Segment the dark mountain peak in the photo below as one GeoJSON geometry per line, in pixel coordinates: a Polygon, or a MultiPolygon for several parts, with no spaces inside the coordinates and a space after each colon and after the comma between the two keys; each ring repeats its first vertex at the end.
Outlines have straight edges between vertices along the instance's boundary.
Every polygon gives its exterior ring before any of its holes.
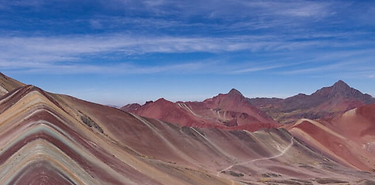
{"type": "Polygon", "coordinates": [[[152,103],[153,105],[162,107],[167,106],[173,106],[174,104],[174,103],[170,101],[163,98],[159,98],[159,99],[152,103]]]}
{"type": "Polygon", "coordinates": [[[341,101],[344,99],[343,98],[347,100],[358,100],[364,103],[365,104],[370,104],[375,102],[374,98],[367,94],[363,94],[363,93],[356,89],[351,87],[343,81],[339,80],[333,85],[329,87],[325,87],[312,94],[313,98],[315,95],[314,101],[320,101],[321,103],[329,101],[334,102],[337,104],[337,101],[341,101]]]}
{"type": "Polygon", "coordinates": [[[159,98],[159,99],[155,101],[155,103],[158,102],[158,103],[163,102],[171,102],[169,101],[164,98],[159,98]]]}
{"type": "Polygon", "coordinates": [[[234,88],[230,90],[227,95],[234,96],[239,96],[244,97],[241,92],[236,89],[234,89],[234,88]]]}
{"type": "Polygon", "coordinates": [[[350,89],[351,88],[348,84],[341,80],[340,80],[336,82],[332,87],[339,89],[350,89]]]}
{"type": "Polygon", "coordinates": [[[361,92],[351,87],[347,84],[341,80],[340,80],[334,84],[331,88],[332,88],[331,95],[340,95],[346,97],[354,97],[358,98],[358,96],[364,95],[361,92]]]}
{"type": "Polygon", "coordinates": [[[314,93],[313,92],[312,96],[327,97],[333,97],[333,96],[337,97],[341,96],[345,97],[350,96],[354,93],[352,92],[359,91],[357,90],[352,88],[342,80],[339,80],[331,86],[327,87],[324,87],[318,90],[314,93]]]}
{"type": "Polygon", "coordinates": [[[344,81],[340,79],[341,80],[339,80],[334,84],[343,84],[347,85],[344,81]]]}

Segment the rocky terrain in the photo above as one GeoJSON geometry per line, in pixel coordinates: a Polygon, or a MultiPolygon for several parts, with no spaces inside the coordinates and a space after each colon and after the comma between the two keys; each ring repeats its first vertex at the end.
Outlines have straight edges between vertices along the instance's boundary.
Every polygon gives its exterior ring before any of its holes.
{"type": "MultiPolygon", "coordinates": [[[[227,94],[222,94],[203,102],[185,103],[180,102],[172,103],[162,99],[148,104],[161,105],[160,112],[165,108],[178,108],[175,114],[188,115],[185,120],[194,119],[189,114],[196,114],[197,118],[193,124],[167,122],[141,116],[111,107],[88,102],[69,96],[50,93],[31,85],[23,85],[12,89],[0,99],[0,184],[97,184],[188,185],[211,185],[284,184],[373,184],[375,179],[374,168],[374,140],[375,110],[374,105],[362,106],[330,119],[311,120],[303,119],[289,125],[280,125],[253,106],[237,91],[233,90],[227,94]],[[263,127],[251,132],[240,127],[259,123],[263,127]],[[266,121],[278,128],[269,128],[266,121]],[[231,125],[225,123],[232,120],[237,120],[231,125]],[[247,114],[246,120],[240,117],[247,114]],[[212,118],[212,122],[203,122],[212,118]],[[207,125],[199,126],[202,122],[207,125]]],[[[136,111],[147,105],[135,106],[136,111]]]]}

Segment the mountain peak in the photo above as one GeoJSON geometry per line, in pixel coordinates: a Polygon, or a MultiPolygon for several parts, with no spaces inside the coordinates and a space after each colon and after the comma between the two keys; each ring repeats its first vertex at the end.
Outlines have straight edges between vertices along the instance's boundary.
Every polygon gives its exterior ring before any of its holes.
{"type": "Polygon", "coordinates": [[[160,103],[161,102],[169,102],[167,103],[171,102],[169,101],[164,98],[159,98],[159,99],[154,102],[156,102],[160,103]]]}
{"type": "Polygon", "coordinates": [[[315,93],[312,95],[317,94],[321,101],[328,101],[323,99],[325,98],[323,97],[329,98],[331,102],[332,101],[334,101],[336,105],[338,103],[335,101],[342,101],[342,98],[345,98],[347,100],[358,100],[365,104],[370,104],[374,102],[375,102],[374,98],[367,94],[363,94],[363,93],[356,89],[351,87],[343,81],[339,80],[333,85],[332,86],[323,88],[319,90],[315,93]]]}
{"type": "Polygon", "coordinates": [[[348,84],[341,80],[337,81],[333,86],[333,87],[337,87],[348,88],[349,87],[350,89],[350,86],[348,84]]]}
{"type": "Polygon", "coordinates": [[[357,91],[360,92],[357,90],[352,88],[347,84],[343,81],[341,80],[337,81],[332,87],[332,91],[330,92],[334,95],[339,95],[337,94],[348,96],[352,95],[353,93],[357,91]]]}
{"type": "Polygon", "coordinates": [[[232,88],[228,93],[228,95],[236,95],[243,96],[241,92],[236,89],[232,88]]]}

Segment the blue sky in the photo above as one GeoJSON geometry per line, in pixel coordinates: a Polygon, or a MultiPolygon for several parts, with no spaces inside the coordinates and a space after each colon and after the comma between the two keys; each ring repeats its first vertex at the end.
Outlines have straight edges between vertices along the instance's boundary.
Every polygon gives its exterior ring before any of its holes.
{"type": "Polygon", "coordinates": [[[375,1],[308,1],[300,0],[290,1],[208,0],[204,1],[194,0],[186,1],[164,0],[25,0],[0,1],[0,71],[23,82],[36,85],[48,91],[72,95],[87,100],[105,104],[122,105],[133,102],[143,103],[147,100],[155,100],[161,97],[174,101],[181,100],[202,100],[220,93],[226,93],[232,88],[239,89],[246,97],[287,97],[301,92],[309,94],[324,86],[330,86],[339,79],[364,92],[375,95],[375,1]]]}

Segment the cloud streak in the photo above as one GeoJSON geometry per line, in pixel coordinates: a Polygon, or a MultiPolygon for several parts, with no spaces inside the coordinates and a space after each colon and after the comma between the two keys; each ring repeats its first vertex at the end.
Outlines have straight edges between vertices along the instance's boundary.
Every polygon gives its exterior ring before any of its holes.
{"type": "MultiPolygon", "coordinates": [[[[98,35],[76,36],[46,37],[6,37],[0,38],[0,47],[2,50],[1,58],[13,61],[20,60],[33,60],[33,58],[42,62],[47,61],[50,57],[50,62],[54,62],[68,60],[73,60],[81,55],[87,55],[111,53],[119,53],[125,55],[140,55],[150,53],[184,53],[205,52],[209,53],[232,52],[247,50],[252,51],[267,51],[300,50],[311,47],[340,47],[341,41],[310,40],[300,41],[286,40],[276,36],[244,36],[222,37],[173,37],[169,36],[161,37],[150,36],[150,37],[115,34],[113,35],[98,35]]],[[[367,42],[363,41],[352,42],[352,45],[360,45],[367,42]]]]}
{"type": "MultiPolygon", "coordinates": [[[[353,30],[346,19],[337,19],[336,15],[348,12],[347,8],[355,2],[344,3],[340,1],[283,1],[213,0],[203,1],[193,0],[188,2],[171,0],[143,1],[129,0],[125,1],[117,0],[95,0],[91,2],[53,1],[57,8],[68,7],[75,4],[79,5],[77,9],[72,8],[72,12],[82,10],[78,8],[96,7],[95,11],[81,12],[86,16],[72,16],[67,20],[61,15],[61,20],[48,19],[48,16],[30,18],[25,16],[21,21],[28,20],[29,24],[39,22],[38,26],[34,26],[36,32],[23,30],[12,35],[0,37],[0,69],[17,71],[21,70],[34,73],[50,72],[67,73],[100,73],[139,74],[162,73],[176,71],[201,72],[205,70],[211,72],[225,71],[224,74],[244,74],[258,72],[275,72],[286,75],[311,74],[326,70],[331,72],[338,66],[329,64],[351,60],[355,57],[368,63],[373,51],[362,49],[375,46],[371,30],[353,30]],[[63,26],[66,32],[71,28],[79,30],[84,27],[83,33],[58,33],[41,29],[44,27],[55,28],[63,26]],[[208,65],[204,62],[206,58],[195,57],[203,53],[210,56],[208,65]],[[345,51],[357,49],[362,52],[352,55],[345,51]],[[171,55],[181,55],[190,59],[177,59],[171,55]],[[225,58],[221,66],[215,66],[220,58],[225,58]],[[336,29],[345,24],[349,30],[336,29]],[[147,65],[138,61],[149,60],[147,65]],[[315,63],[311,66],[303,65],[309,62],[315,63]],[[242,59],[237,59],[235,55],[241,55],[242,59]],[[163,55],[159,58],[154,58],[155,55],[163,55]],[[100,13],[92,15],[98,9],[100,13]],[[338,55],[335,51],[344,51],[338,55]],[[233,68],[229,63],[234,63],[233,68]]],[[[52,6],[50,1],[34,0],[29,2],[18,1],[0,2],[0,8],[9,10],[16,7],[31,7],[31,13],[36,8],[47,15],[55,10],[45,10],[52,6]]],[[[15,23],[8,21],[11,28],[15,23]]],[[[4,34],[7,29],[0,29],[4,34]]],[[[358,8],[352,10],[358,13],[358,8]]],[[[354,20],[361,16],[354,16],[354,20]]]]}
{"type": "Polygon", "coordinates": [[[132,9],[139,9],[143,10],[145,9],[156,14],[174,14],[177,12],[171,11],[167,11],[167,9],[172,10],[178,10],[186,16],[203,15],[207,15],[211,18],[229,16],[227,15],[242,17],[253,17],[254,15],[273,16],[283,16],[304,17],[325,16],[329,14],[332,3],[314,1],[316,2],[308,1],[287,1],[283,2],[279,1],[261,1],[253,0],[255,1],[241,0],[214,0],[202,1],[194,0],[186,2],[183,2],[171,0],[162,0],[154,1],[148,0],[141,3],[134,0],[126,1],[126,5],[132,9]]]}
{"type": "Polygon", "coordinates": [[[14,70],[14,72],[22,73],[35,74],[99,74],[127,75],[148,74],[164,73],[173,74],[196,73],[209,66],[211,64],[198,62],[190,63],[184,63],[164,65],[150,66],[138,65],[124,62],[110,65],[106,65],[88,64],[75,63],[67,65],[67,64],[46,63],[42,64],[28,63],[21,67],[13,66],[9,68],[5,67],[7,69],[14,70]]]}
{"type": "MultiPolygon", "coordinates": [[[[292,66],[309,61],[305,58],[312,57],[317,61],[339,59],[345,57],[353,57],[361,55],[367,55],[373,51],[361,50],[357,52],[336,54],[329,54],[326,52],[318,52],[320,59],[309,54],[305,57],[299,57],[300,61],[294,61],[284,62],[293,54],[300,55],[306,51],[312,51],[322,48],[330,48],[353,47],[360,45],[373,44],[372,42],[358,40],[355,42],[345,43],[346,41],[308,39],[304,40],[291,40],[287,37],[273,35],[243,36],[243,35],[227,37],[189,37],[155,36],[146,36],[118,34],[106,34],[104,35],[84,35],[32,37],[4,37],[0,38],[0,48],[3,52],[0,53],[0,69],[7,70],[21,70],[34,73],[41,72],[52,71],[60,73],[110,73],[112,72],[122,74],[140,74],[170,72],[177,70],[180,71],[186,70],[191,72],[195,70],[199,71],[204,67],[203,63],[201,58],[196,61],[184,62],[177,62],[173,64],[163,65],[150,61],[148,66],[137,65],[133,58],[141,57],[148,57],[154,54],[178,54],[185,53],[189,54],[198,53],[210,53],[216,56],[239,53],[248,53],[248,56],[267,53],[271,56],[278,57],[278,53],[285,53],[287,57],[279,58],[277,61],[269,63],[269,59],[263,59],[265,63],[252,61],[256,66],[242,65],[237,68],[226,68],[232,70],[227,73],[234,74],[239,74],[278,69],[288,66],[292,66]],[[113,64],[112,60],[118,61],[113,64]]],[[[314,69],[300,69],[293,71],[284,72],[284,74],[298,74],[320,70],[325,66],[314,69]]],[[[224,64],[234,60],[229,57],[224,64]]],[[[172,64],[174,59],[166,59],[171,60],[172,64]]]]}

